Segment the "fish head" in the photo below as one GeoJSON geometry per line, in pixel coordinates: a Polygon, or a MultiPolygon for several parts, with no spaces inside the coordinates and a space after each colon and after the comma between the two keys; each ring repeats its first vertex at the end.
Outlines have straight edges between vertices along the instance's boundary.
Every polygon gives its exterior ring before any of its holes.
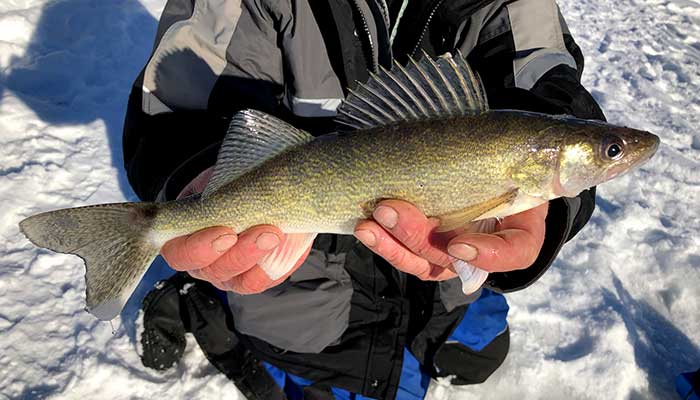
{"type": "Polygon", "coordinates": [[[558,182],[554,181],[554,194],[558,196],[575,196],[583,190],[610,180],[631,170],[649,160],[657,151],[660,141],[659,137],[649,132],[630,128],[589,121],[585,121],[563,138],[559,151],[558,182]]]}

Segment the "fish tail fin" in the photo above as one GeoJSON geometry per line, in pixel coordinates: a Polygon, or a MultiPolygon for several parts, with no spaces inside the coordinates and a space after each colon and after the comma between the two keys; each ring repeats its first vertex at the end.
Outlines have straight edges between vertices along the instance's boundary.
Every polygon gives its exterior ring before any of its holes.
{"type": "Polygon", "coordinates": [[[160,245],[149,237],[158,208],[154,203],[116,203],[57,210],[34,215],[20,222],[20,230],[33,244],[58,252],[77,255],[84,260],[86,268],[86,294],[88,311],[101,320],[111,320],[119,313],[154,259],[159,253],[160,245]]]}

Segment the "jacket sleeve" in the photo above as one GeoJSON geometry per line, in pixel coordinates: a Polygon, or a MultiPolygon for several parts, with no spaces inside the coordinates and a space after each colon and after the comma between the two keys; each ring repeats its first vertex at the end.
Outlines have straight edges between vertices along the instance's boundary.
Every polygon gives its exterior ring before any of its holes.
{"type": "Polygon", "coordinates": [[[255,1],[244,1],[239,9],[226,2],[215,10],[208,9],[206,1],[168,0],[160,19],[152,55],[132,87],[126,114],[123,137],[124,159],[128,177],[133,189],[142,200],[154,201],[171,174],[185,164],[192,165],[180,175],[191,175],[192,179],[203,169],[215,163],[216,151],[204,151],[220,142],[225,134],[231,115],[237,110],[252,107],[271,112],[278,110],[282,92],[281,51],[277,45],[273,17],[261,7],[253,7],[255,1]],[[233,47],[231,42],[234,31],[243,29],[260,39],[254,52],[250,42],[237,43],[233,47]]]}
{"type": "MultiPolygon", "coordinates": [[[[580,118],[605,120],[603,113],[589,92],[581,85],[580,80],[584,65],[582,53],[572,37],[554,0],[520,0],[512,2],[496,2],[472,16],[466,25],[468,33],[463,35],[462,50],[484,81],[491,109],[517,109],[554,114],[569,114],[580,118]]],[[[539,256],[532,266],[523,270],[490,274],[486,286],[501,292],[509,292],[527,287],[540,277],[553,262],[564,243],[572,238],[588,221],[595,207],[595,188],[591,188],[572,198],[559,198],[551,201],[546,223],[545,241],[539,256]]]]}
{"type": "Polygon", "coordinates": [[[330,69],[325,53],[317,50],[309,56],[309,48],[318,49],[318,44],[305,42],[305,37],[321,37],[308,34],[308,30],[317,28],[308,23],[312,11],[295,4],[298,0],[280,2],[263,0],[243,0],[239,2],[223,2],[213,10],[207,1],[169,0],[160,19],[153,51],[148,62],[133,85],[128,104],[123,137],[123,151],[128,178],[136,194],[143,200],[154,200],[163,189],[177,193],[176,182],[181,187],[216,160],[216,149],[226,132],[231,116],[240,109],[253,108],[274,115],[312,133],[324,133],[332,127],[330,118],[304,118],[319,116],[328,102],[333,103],[342,95],[338,81],[327,73],[330,69]],[[324,75],[323,82],[313,85],[303,71],[314,71],[324,75]],[[177,180],[170,176],[177,171],[177,180]]]}

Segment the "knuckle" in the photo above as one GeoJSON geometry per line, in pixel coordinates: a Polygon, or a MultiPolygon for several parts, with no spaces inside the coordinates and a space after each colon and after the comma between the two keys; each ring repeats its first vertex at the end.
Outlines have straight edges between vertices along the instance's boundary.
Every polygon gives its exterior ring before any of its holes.
{"type": "Polygon", "coordinates": [[[202,252],[196,244],[196,239],[194,235],[188,236],[185,240],[179,247],[180,250],[179,255],[181,259],[180,264],[190,268],[197,267],[203,267],[207,264],[203,261],[202,252]]]}
{"type": "Polygon", "coordinates": [[[240,286],[243,291],[247,294],[254,294],[259,293],[265,290],[265,285],[257,280],[253,278],[249,275],[245,275],[240,282],[240,286]]]}
{"type": "Polygon", "coordinates": [[[212,274],[211,269],[207,268],[204,268],[199,270],[200,279],[211,283],[217,281],[219,281],[218,280],[214,274],[212,274]]]}
{"type": "Polygon", "coordinates": [[[224,283],[224,285],[229,289],[227,290],[232,291],[236,293],[245,295],[246,293],[241,286],[240,281],[240,280],[235,277],[230,280],[224,283]]]}
{"type": "Polygon", "coordinates": [[[242,270],[251,265],[255,261],[252,252],[243,251],[243,249],[235,246],[233,250],[228,252],[228,259],[230,267],[235,270],[242,270]]]}
{"type": "Polygon", "coordinates": [[[539,254],[539,250],[533,246],[528,246],[526,250],[525,251],[523,268],[527,268],[534,264],[537,259],[539,254]]]}
{"type": "Polygon", "coordinates": [[[414,275],[419,279],[423,281],[424,281],[432,280],[431,272],[431,268],[427,267],[429,268],[420,268],[414,275]]]}
{"type": "Polygon", "coordinates": [[[405,268],[406,254],[402,249],[397,246],[387,246],[387,248],[383,249],[383,255],[386,260],[390,263],[396,267],[405,268]]]}
{"type": "Polygon", "coordinates": [[[213,264],[210,267],[204,268],[208,271],[209,275],[215,279],[224,282],[232,277],[232,272],[226,266],[213,264]]]}
{"type": "Polygon", "coordinates": [[[228,289],[226,285],[220,281],[213,280],[208,282],[210,283],[218,289],[223,291],[227,291],[228,289]]]}
{"type": "Polygon", "coordinates": [[[418,231],[413,230],[407,232],[402,241],[404,245],[416,253],[420,255],[424,254],[428,251],[430,247],[428,243],[427,238],[418,231]]]}
{"type": "Polygon", "coordinates": [[[539,255],[540,250],[541,246],[538,241],[534,236],[530,235],[524,238],[525,239],[523,244],[521,247],[521,259],[522,269],[527,268],[533,264],[534,264],[539,255]]]}
{"type": "Polygon", "coordinates": [[[161,249],[161,253],[167,264],[172,268],[179,271],[187,269],[182,266],[180,252],[179,242],[173,240],[166,243],[161,249]]]}

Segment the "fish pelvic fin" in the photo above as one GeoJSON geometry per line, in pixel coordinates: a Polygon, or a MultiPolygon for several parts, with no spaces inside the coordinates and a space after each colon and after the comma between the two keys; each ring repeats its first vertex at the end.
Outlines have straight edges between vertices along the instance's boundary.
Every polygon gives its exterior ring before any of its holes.
{"type": "Polygon", "coordinates": [[[441,225],[435,230],[438,232],[444,232],[464,227],[477,218],[482,216],[488,212],[496,209],[502,206],[511,204],[517,198],[518,189],[513,189],[493,198],[471,206],[438,216],[441,225]]]}
{"type": "Polygon", "coordinates": [[[157,206],[152,203],[116,203],[57,210],[34,215],[20,222],[20,230],[34,245],[62,253],[73,254],[83,258],[86,269],[86,295],[88,311],[100,320],[110,320],[118,315],[152,262],[159,253],[160,246],[148,237],[157,211],[157,206]]]}

